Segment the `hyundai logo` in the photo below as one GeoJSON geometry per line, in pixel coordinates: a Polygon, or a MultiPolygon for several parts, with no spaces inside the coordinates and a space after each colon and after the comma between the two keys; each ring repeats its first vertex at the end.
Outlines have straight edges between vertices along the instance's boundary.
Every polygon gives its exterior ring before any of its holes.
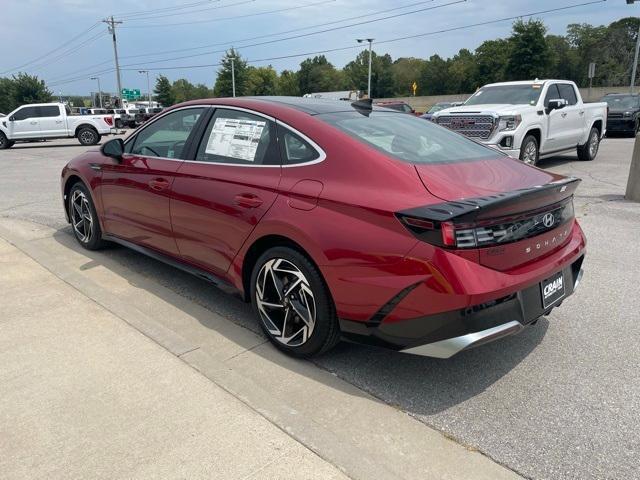
{"type": "Polygon", "coordinates": [[[554,213],[548,213],[543,216],[542,221],[543,225],[548,228],[552,227],[553,226],[555,222],[555,218],[553,214],[554,213]]]}

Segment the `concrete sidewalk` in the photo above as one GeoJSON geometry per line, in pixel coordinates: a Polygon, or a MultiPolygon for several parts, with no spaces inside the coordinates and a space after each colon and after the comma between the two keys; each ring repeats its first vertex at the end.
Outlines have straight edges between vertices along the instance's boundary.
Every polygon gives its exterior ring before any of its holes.
{"type": "Polygon", "coordinates": [[[450,439],[398,409],[388,405],[311,363],[286,357],[270,345],[264,337],[159,284],[154,278],[130,269],[120,257],[137,253],[116,247],[95,253],[82,250],[68,232],[20,220],[0,218],[0,266],[0,477],[5,478],[254,478],[453,479],[494,480],[522,478],[489,458],[450,439]]]}
{"type": "Polygon", "coordinates": [[[175,356],[51,273],[5,241],[0,240],[0,427],[0,474],[3,479],[70,478],[273,478],[344,479],[344,474],[175,356]]]}

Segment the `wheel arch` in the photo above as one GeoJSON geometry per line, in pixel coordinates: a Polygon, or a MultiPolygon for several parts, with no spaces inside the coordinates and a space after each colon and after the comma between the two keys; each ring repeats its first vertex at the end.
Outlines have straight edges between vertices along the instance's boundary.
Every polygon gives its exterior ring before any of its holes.
{"type": "Polygon", "coordinates": [[[87,123],[83,123],[79,125],[75,129],[74,133],[74,137],[76,137],[77,138],[79,131],[84,128],[89,128],[96,132],[96,134],[100,135],[97,129],[94,125],[87,123]]]}
{"type": "Polygon", "coordinates": [[[65,178],[62,191],[63,197],[63,205],[66,218],[68,223],[70,223],[69,207],[68,202],[68,196],[71,190],[76,183],[82,183],[87,190],[90,196],[97,214],[100,227],[103,228],[102,216],[100,214],[101,205],[96,200],[93,189],[91,188],[91,184],[76,171],[70,171],[65,178]]]}
{"type": "Polygon", "coordinates": [[[522,148],[522,143],[527,136],[532,135],[536,140],[538,144],[538,151],[540,152],[541,148],[542,132],[542,130],[540,126],[534,126],[530,127],[522,138],[522,142],[521,143],[520,148],[522,148]]]}

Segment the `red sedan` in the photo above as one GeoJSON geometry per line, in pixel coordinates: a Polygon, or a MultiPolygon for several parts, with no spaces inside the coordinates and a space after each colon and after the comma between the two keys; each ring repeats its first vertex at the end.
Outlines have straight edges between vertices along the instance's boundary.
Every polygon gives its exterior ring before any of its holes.
{"type": "Polygon", "coordinates": [[[353,103],[288,97],[201,100],[178,105],[157,116],[124,141],[115,139],[72,160],[61,172],[65,212],[80,245],[95,250],[108,242],[119,243],[202,277],[249,300],[266,335],[279,349],[304,358],[322,353],[343,339],[441,358],[518,331],[559,306],[574,291],[581,277],[586,240],[573,214],[573,194],[580,180],[562,177],[527,165],[429,122],[363,101],[353,103]]]}

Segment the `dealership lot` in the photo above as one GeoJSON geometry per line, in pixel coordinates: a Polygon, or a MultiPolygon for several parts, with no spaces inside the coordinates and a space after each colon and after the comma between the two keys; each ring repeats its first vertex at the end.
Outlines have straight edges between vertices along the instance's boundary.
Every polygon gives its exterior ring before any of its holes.
{"type": "MultiPolygon", "coordinates": [[[[577,292],[559,309],[519,335],[459,355],[444,361],[395,353],[346,343],[311,365],[282,358],[268,345],[251,345],[258,353],[252,357],[239,357],[232,365],[266,391],[271,391],[273,376],[263,373],[281,370],[280,361],[286,366],[277,394],[295,394],[286,399],[292,407],[313,417],[313,400],[300,387],[309,382],[324,382],[327,371],[350,384],[349,396],[370,395],[386,404],[390,404],[528,478],[634,478],[640,453],[640,420],[636,413],[640,408],[640,353],[638,348],[640,299],[640,242],[636,241],[640,226],[640,205],[622,200],[634,140],[616,138],[604,140],[597,160],[578,163],[572,155],[542,161],[540,167],[584,179],[575,198],[576,212],[589,240],[584,279],[577,292]]],[[[71,139],[18,145],[0,153],[0,225],[21,238],[29,254],[43,265],[52,259],[39,256],[31,240],[50,231],[58,258],[70,258],[70,274],[91,275],[91,265],[105,268],[124,280],[122,295],[127,298],[127,289],[170,294],[173,309],[199,312],[200,326],[170,314],[158,319],[166,329],[206,346],[209,335],[227,335],[226,323],[208,320],[219,316],[259,336],[258,328],[248,306],[199,280],[129,250],[115,248],[78,260],[84,254],[74,242],[62,212],[59,188],[60,169],[72,157],[86,150],[71,139]]],[[[44,265],[54,272],[56,265],[44,265]]],[[[330,383],[327,388],[343,388],[330,383]]],[[[334,406],[336,416],[343,414],[334,406]]]]}

